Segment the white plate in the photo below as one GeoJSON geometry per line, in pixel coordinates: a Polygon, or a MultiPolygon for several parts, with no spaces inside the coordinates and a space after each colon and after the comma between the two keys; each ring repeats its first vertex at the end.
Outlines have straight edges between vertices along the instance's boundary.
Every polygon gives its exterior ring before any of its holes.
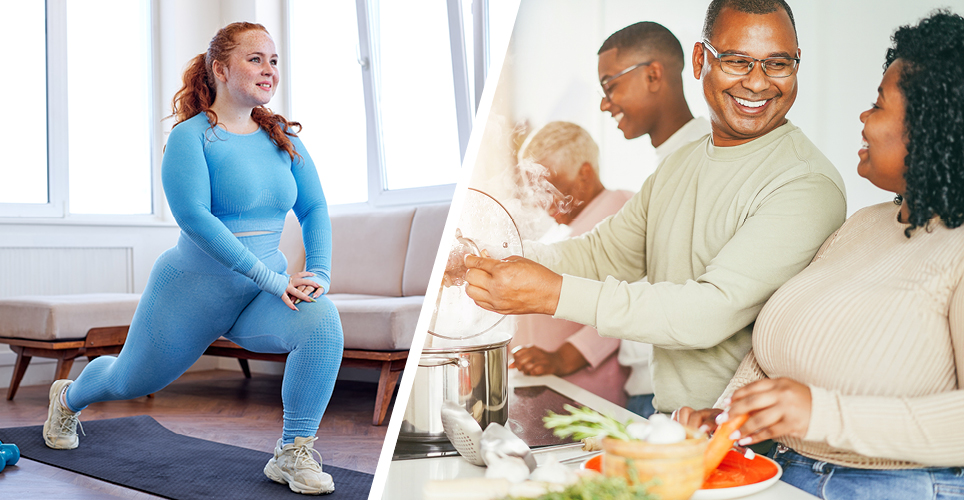
{"type": "Polygon", "coordinates": [[[740,498],[754,494],[764,490],[768,488],[778,481],[782,475],[782,469],[779,464],[765,456],[757,455],[754,459],[763,459],[772,462],[777,468],[777,472],[773,477],[757,483],[741,486],[727,488],[707,489],[698,490],[691,498],[691,500],[727,500],[740,498]]]}

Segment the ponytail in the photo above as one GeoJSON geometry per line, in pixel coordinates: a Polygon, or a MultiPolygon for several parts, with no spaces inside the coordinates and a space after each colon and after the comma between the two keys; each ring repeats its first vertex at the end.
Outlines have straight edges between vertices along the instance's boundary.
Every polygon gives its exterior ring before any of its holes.
{"type": "Polygon", "coordinates": [[[182,77],[182,87],[175,95],[172,101],[172,114],[175,119],[175,126],[203,111],[207,111],[216,124],[216,116],[210,108],[216,98],[216,88],[209,76],[206,61],[206,53],[201,53],[192,59],[182,77]]]}

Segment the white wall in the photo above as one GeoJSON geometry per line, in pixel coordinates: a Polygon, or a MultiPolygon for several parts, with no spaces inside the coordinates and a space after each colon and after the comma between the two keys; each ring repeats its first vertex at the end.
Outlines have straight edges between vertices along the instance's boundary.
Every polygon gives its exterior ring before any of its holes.
{"type": "Polygon", "coordinates": [[[890,37],[900,25],[915,24],[937,7],[949,7],[956,13],[964,15],[964,0],[916,0],[912,2],[899,0],[850,0],[844,1],[820,0],[800,3],[798,18],[799,36],[804,58],[800,75],[800,95],[789,116],[814,142],[835,165],[843,176],[848,192],[848,214],[869,205],[894,199],[893,193],[884,192],[857,175],[856,168],[862,125],[857,117],[875,101],[882,74],[886,51],[891,45],[890,37]]]}
{"type": "MultiPolygon", "coordinates": [[[[630,141],[625,140],[608,113],[599,112],[599,103],[596,50],[612,32],[644,19],[661,23],[677,35],[687,56],[683,90],[694,115],[708,116],[699,81],[693,78],[688,56],[699,37],[708,0],[522,0],[507,62],[505,88],[498,91],[493,109],[502,115],[497,121],[504,127],[526,120],[534,128],[553,120],[570,120],[586,128],[600,145],[603,182],[609,187],[636,190],[657,165],[648,136],[630,141]]],[[[855,174],[861,126],[857,116],[875,99],[890,35],[899,25],[915,23],[936,7],[948,6],[958,13],[964,13],[964,0],[791,0],[802,53],[797,101],[787,117],[803,130],[840,171],[848,189],[848,213],[868,205],[892,199],[893,195],[883,192],[855,174]]],[[[505,166],[482,153],[472,183],[484,185],[505,166]]]]}

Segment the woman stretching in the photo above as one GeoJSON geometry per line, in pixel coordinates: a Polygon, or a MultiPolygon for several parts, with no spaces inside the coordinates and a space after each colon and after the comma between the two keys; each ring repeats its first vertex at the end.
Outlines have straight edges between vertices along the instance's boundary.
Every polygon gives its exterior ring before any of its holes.
{"type": "Polygon", "coordinates": [[[331,395],[342,357],[343,337],[339,315],[330,300],[323,296],[330,284],[331,234],[327,206],[314,164],[294,132],[301,126],[265,109],[279,82],[275,45],[263,25],[236,22],[219,30],[206,52],[195,57],[183,76],[183,86],[172,101],[176,123],[168,139],[162,166],[162,180],[167,199],[181,232],[177,245],[158,257],[134,316],[125,345],[117,357],[99,357],[88,364],[76,381],[58,380],[52,385],[44,438],[50,448],[71,449],[78,447],[77,425],[80,412],[91,403],[144,396],[164,388],[191,366],[212,342],[222,335],[251,352],[288,353],[282,388],[284,430],[264,471],[271,480],[288,484],[292,491],[310,494],[331,493],[335,485],[312,455],[316,432],[331,395]],[[286,259],[277,247],[286,214],[292,207],[302,226],[308,271],[286,276],[286,259]]]}
{"type": "MultiPolygon", "coordinates": [[[[809,267],[783,285],[769,300],[755,322],[752,351],[747,355],[717,406],[730,408],[720,419],[750,416],[733,437],[745,445],[772,438],[779,443],[772,455],[784,468],[782,480],[823,499],[964,499],[964,236],[964,118],[964,17],[939,11],[916,26],[904,26],[895,32],[875,104],[861,115],[864,145],[859,152],[858,173],[880,188],[897,193],[896,205],[888,203],[861,209],[824,243],[809,267]]],[[[721,409],[695,411],[682,407],[678,419],[691,426],[714,426],[721,409]]]]}

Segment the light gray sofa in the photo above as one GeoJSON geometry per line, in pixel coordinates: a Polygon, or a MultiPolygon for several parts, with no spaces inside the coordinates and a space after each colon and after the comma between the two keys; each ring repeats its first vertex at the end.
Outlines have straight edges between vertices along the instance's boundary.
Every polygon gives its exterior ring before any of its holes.
{"type": "Polygon", "coordinates": [[[329,297],[337,306],[343,323],[346,349],[387,350],[410,349],[415,327],[427,288],[430,274],[438,252],[442,231],[450,207],[445,204],[363,214],[332,217],[333,244],[332,279],[329,297]]]}
{"type": "MultiPolygon", "coordinates": [[[[331,216],[333,253],[332,258],[331,287],[328,295],[339,311],[345,338],[343,366],[375,368],[381,370],[373,421],[373,425],[380,425],[384,420],[393,392],[410,349],[449,209],[448,203],[413,207],[377,210],[331,216]]],[[[288,272],[292,274],[305,268],[304,248],[298,223],[293,214],[289,212],[282,237],[281,249],[288,259],[288,272]]],[[[276,359],[279,355],[262,355],[245,351],[223,339],[208,348],[207,354],[253,359],[276,359]]]]}
{"type": "MultiPolygon", "coordinates": [[[[416,322],[421,309],[429,278],[437,253],[449,205],[439,204],[331,216],[333,246],[331,284],[328,296],[338,308],[345,333],[345,349],[385,351],[408,350],[411,346],[416,322]]],[[[283,235],[281,249],[289,259],[288,272],[293,273],[304,269],[304,251],[295,217],[289,214],[283,235]]]]}

